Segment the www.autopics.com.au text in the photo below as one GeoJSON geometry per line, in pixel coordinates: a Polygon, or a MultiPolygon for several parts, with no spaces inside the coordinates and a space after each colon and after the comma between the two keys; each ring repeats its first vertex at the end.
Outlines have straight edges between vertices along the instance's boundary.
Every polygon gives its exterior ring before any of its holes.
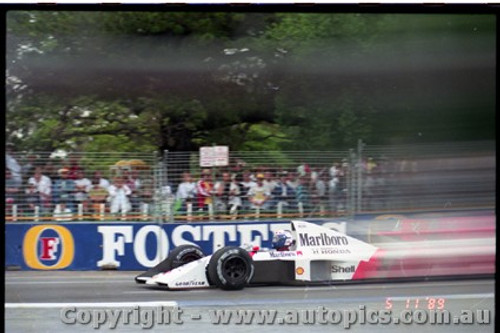
{"type": "Polygon", "coordinates": [[[347,329],[355,325],[468,325],[473,324],[488,325],[492,323],[491,310],[462,310],[454,314],[447,310],[427,310],[421,309],[415,310],[405,309],[396,313],[391,310],[369,310],[364,306],[360,306],[356,309],[335,310],[320,306],[314,309],[300,310],[285,310],[225,309],[201,311],[195,314],[187,314],[177,306],[169,307],[165,306],[147,307],[138,306],[118,309],[79,309],[75,306],[63,308],[60,313],[60,320],[67,325],[88,325],[96,329],[106,325],[112,330],[120,325],[136,325],[147,330],[156,325],[183,325],[187,320],[194,321],[207,321],[214,325],[250,325],[254,324],[263,325],[297,325],[304,324],[337,325],[347,329]]]}

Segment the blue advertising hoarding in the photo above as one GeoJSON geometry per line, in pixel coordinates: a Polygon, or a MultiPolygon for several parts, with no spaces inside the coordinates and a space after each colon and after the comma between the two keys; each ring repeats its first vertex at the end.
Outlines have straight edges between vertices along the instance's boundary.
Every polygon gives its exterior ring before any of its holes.
{"type": "MultiPolygon", "coordinates": [[[[143,270],[156,265],[167,256],[169,251],[179,245],[192,243],[199,245],[207,255],[226,245],[239,245],[248,244],[269,247],[273,231],[290,227],[289,222],[278,222],[202,223],[164,224],[160,225],[140,223],[110,223],[74,222],[52,224],[26,223],[6,223],[6,244],[6,267],[15,266],[22,269],[43,270],[94,270],[106,268],[116,268],[122,270],[143,270]]],[[[346,233],[346,222],[338,220],[322,223],[324,226],[346,233]]]]}
{"type": "MultiPolygon", "coordinates": [[[[288,221],[242,222],[169,223],[159,225],[142,222],[112,222],[108,223],[90,222],[22,223],[5,223],[5,268],[14,267],[26,270],[96,270],[106,268],[114,268],[122,270],[144,270],[157,264],[167,256],[170,250],[180,245],[192,243],[200,246],[205,254],[209,254],[226,245],[240,245],[249,244],[269,248],[273,231],[280,229],[287,229],[291,226],[288,221]]],[[[352,220],[345,219],[309,220],[370,243],[381,233],[393,233],[416,232],[420,238],[437,231],[452,236],[459,232],[474,236],[479,232],[495,234],[496,224],[495,212],[491,210],[470,210],[472,211],[403,213],[397,214],[374,214],[358,215],[352,220]],[[415,229],[414,224],[420,225],[415,229]]]]}

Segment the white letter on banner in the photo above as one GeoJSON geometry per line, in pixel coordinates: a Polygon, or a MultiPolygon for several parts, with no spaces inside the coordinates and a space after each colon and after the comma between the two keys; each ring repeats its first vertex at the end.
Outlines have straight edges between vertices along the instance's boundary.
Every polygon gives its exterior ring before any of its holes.
{"type": "Polygon", "coordinates": [[[248,244],[262,246],[262,240],[267,241],[269,238],[269,224],[241,224],[237,226],[237,228],[240,234],[240,244],[245,245],[243,244],[248,244]],[[252,233],[258,233],[261,235],[256,235],[252,239],[252,233]]]}
{"type": "Polygon", "coordinates": [[[161,226],[153,225],[148,225],[141,228],[137,233],[134,240],[134,253],[135,257],[140,264],[146,267],[152,267],[159,263],[162,260],[166,258],[169,247],[169,244],[167,236],[165,232],[161,226]],[[155,234],[157,242],[156,256],[151,260],[148,259],[146,252],[146,239],[147,235],[151,232],[155,234]]]}
{"type": "Polygon", "coordinates": [[[224,235],[227,234],[229,235],[229,241],[236,241],[236,225],[204,225],[203,228],[203,240],[205,241],[210,239],[210,235],[213,234],[213,252],[221,248],[225,245],[225,239],[224,235]]]}
{"type": "Polygon", "coordinates": [[[133,240],[133,226],[98,226],[98,232],[102,234],[103,240],[102,248],[103,252],[102,260],[97,262],[97,266],[101,267],[105,265],[112,265],[120,268],[120,262],[115,259],[115,252],[117,252],[119,256],[123,256],[125,252],[125,243],[131,243],[133,240]],[[119,234],[122,236],[117,236],[115,241],[115,235],[119,234]]]}
{"type": "Polygon", "coordinates": [[[183,225],[179,225],[172,230],[171,239],[174,246],[177,246],[186,244],[199,245],[191,241],[187,240],[183,237],[183,233],[188,233],[192,235],[192,239],[195,241],[201,241],[201,227],[199,226],[183,225]]]}

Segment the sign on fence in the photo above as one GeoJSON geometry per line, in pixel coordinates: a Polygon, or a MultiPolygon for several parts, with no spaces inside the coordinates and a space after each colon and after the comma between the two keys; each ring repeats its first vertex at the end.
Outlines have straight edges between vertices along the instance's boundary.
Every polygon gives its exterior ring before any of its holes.
{"type": "Polygon", "coordinates": [[[229,162],[229,146],[214,146],[212,147],[200,147],[200,166],[203,167],[226,166],[228,166],[229,162]]]}

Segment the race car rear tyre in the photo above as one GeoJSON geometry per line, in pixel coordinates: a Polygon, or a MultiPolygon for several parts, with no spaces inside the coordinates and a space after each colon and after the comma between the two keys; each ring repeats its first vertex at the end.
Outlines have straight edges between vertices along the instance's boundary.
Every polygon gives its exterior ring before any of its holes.
{"type": "Polygon", "coordinates": [[[239,290],[245,287],[253,276],[254,270],[253,261],[247,251],[241,248],[233,246],[226,246],[216,251],[211,258],[208,265],[208,278],[211,283],[224,290],[239,290]]]}
{"type": "Polygon", "coordinates": [[[182,245],[173,249],[165,260],[165,263],[163,267],[165,271],[169,271],[193,261],[200,259],[206,255],[203,252],[200,247],[193,245],[182,245]]]}

